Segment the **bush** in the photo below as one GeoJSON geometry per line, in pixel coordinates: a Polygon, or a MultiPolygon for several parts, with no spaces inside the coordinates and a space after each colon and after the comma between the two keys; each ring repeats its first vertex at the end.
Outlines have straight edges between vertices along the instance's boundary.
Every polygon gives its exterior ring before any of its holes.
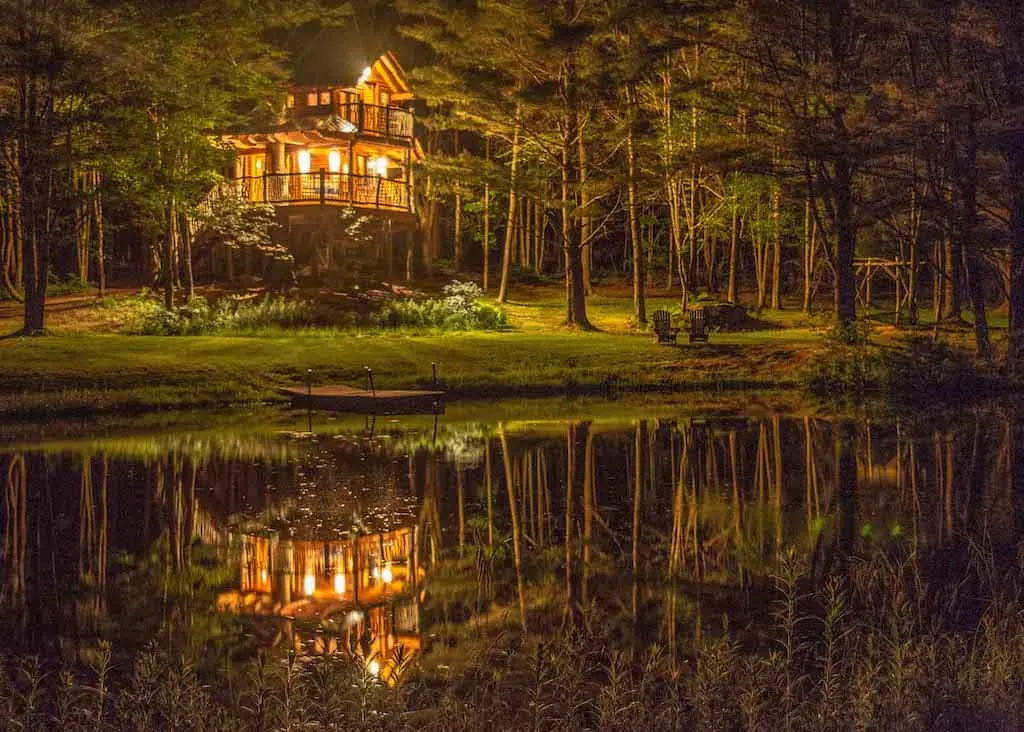
{"type": "Polygon", "coordinates": [[[310,302],[268,296],[256,302],[235,297],[225,297],[212,305],[203,297],[195,297],[187,303],[170,310],[165,309],[159,298],[145,289],[137,296],[120,302],[120,307],[125,310],[126,332],[141,335],[194,335],[216,333],[242,333],[271,328],[297,328],[324,325],[324,319],[310,302]]]}
{"type": "Polygon", "coordinates": [[[505,314],[501,309],[478,302],[483,293],[475,283],[454,281],[443,288],[444,297],[421,300],[408,299],[392,300],[371,317],[371,322],[381,327],[398,328],[457,330],[495,330],[507,323],[505,314]]]}
{"type": "Polygon", "coordinates": [[[51,271],[47,288],[47,297],[55,297],[71,295],[82,293],[90,287],[90,283],[82,279],[76,274],[70,274],[64,281],[60,281],[51,271]]]}
{"type": "Polygon", "coordinates": [[[982,379],[968,357],[945,344],[920,337],[908,340],[904,347],[872,350],[861,340],[855,345],[846,345],[834,339],[828,353],[814,361],[804,375],[804,382],[813,393],[826,396],[858,395],[876,393],[892,397],[939,393],[957,393],[977,387],[982,379]]]}

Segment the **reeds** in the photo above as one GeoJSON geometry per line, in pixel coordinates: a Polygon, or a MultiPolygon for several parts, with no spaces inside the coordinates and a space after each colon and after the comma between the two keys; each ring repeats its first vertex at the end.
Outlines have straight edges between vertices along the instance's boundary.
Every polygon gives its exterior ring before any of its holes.
{"type": "Polygon", "coordinates": [[[425,662],[391,685],[368,671],[367,661],[349,653],[315,656],[261,652],[249,660],[199,671],[203,666],[152,645],[137,655],[131,669],[114,668],[108,646],[100,646],[81,663],[50,667],[34,657],[6,658],[0,665],[0,729],[265,730],[330,729],[501,729],[546,730],[776,729],[781,730],[1018,728],[1024,721],[1024,611],[1018,567],[995,573],[994,559],[975,547],[958,576],[930,585],[922,580],[918,557],[877,555],[847,561],[832,574],[816,581],[792,558],[783,560],[775,577],[774,610],[767,625],[739,636],[727,630],[690,644],[691,651],[674,658],[660,644],[622,643],[599,619],[525,636],[517,632],[475,635],[481,641],[467,650],[460,667],[428,672],[425,662]]]}

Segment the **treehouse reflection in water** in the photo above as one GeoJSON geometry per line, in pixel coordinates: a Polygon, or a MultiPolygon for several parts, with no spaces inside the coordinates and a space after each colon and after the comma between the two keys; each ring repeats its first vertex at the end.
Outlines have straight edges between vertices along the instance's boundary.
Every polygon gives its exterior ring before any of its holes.
{"type": "Polygon", "coordinates": [[[368,670],[391,684],[421,647],[420,624],[420,588],[422,573],[416,562],[417,533],[415,525],[379,533],[326,541],[282,539],[277,532],[241,535],[240,588],[219,595],[218,609],[273,622],[273,642],[283,642],[299,653],[349,652],[363,658],[368,670]]]}
{"type": "Polygon", "coordinates": [[[153,624],[166,617],[192,632],[187,613],[209,612],[225,623],[240,616],[264,643],[305,653],[356,653],[387,679],[395,674],[386,659],[420,654],[424,638],[438,639],[434,651],[422,647],[421,664],[447,663],[446,649],[511,625],[542,637],[561,627],[564,616],[588,611],[626,643],[657,643],[681,659],[704,634],[721,633],[725,615],[731,636],[763,626],[772,607],[763,601],[781,557],[794,557],[818,576],[847,568],[846,556],[879,548],[913,556],[928,581],[955,576],[971,542],[1013,550],[1024,533],[1024,423],[1009,409],[985,408],[941,418],[854,422],[767,414],[667,415],[663,406],[656,416],[571,417],[517,422],[447,422],[438,427],[411,419],[383,435],[350,431],[335,435],[168,432],[151,438],[96,438],[59,445],[0,446],[0,581],[6,647],[51,650],[111,637],[116,646],[151,637],[153,624]],[[167,611],[169,585],[188,595],[178,614],[167,611]],[[198,585],[232,591],[195,599],[198,585]]]}

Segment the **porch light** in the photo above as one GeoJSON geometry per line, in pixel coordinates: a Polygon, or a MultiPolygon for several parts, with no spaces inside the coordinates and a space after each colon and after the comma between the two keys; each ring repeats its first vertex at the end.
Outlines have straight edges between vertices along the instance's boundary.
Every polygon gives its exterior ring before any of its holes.
{"type": "Polygon", "coordinates": [[[298,153],[298,165],[300,173],[305,174],[309,174],[311,167],[311,156],[309,150],[300,150],[298,153]]]}
{"type": "Polygon", "coordinates": [[[311,597],[314,593],[316,588],[316,582],[314,574],[305,574],[303,585],[304,594],[311,597]]]}
{"type": "Polygon", "coordinates": [[[344,594],[346,591],[346,578],[344,573],[336,573],[333,580],[334,592],[337,594],[344,594]]]}
{"type": "Polygon", "coordinates": [[[357,86],[360,86],[366,83],[369,79],[372,73],[372,68],[368,66],[364,68],[358,81],[357,86]]]}
{"type": "Polygon", "coordinates": [[[263,167],[263,162],[261,159],[257,158],[255,162],[255,168],[257,172],[261,171],[263,167]]]}
{"type": "Polygon", "coordinates": [[[339,150],[332,150],[329,151],[328,160],[328,165],[330,173],[338,173],[341,169],[341,154],[339,150]]]}

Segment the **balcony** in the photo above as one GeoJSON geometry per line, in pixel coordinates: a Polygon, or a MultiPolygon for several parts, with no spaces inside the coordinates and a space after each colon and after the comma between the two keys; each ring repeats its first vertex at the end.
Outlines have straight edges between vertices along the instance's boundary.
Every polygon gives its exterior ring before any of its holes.
{"type": "Polygon", "coordinates": [[[409,111],[398,107],[367,104],[361,102],[345,102],[334,105],[333,111],[338,117],[352,125],[355,131],[362,134],[369,134],[405,140],[412,140],[414,133],[414,115],[409,111]]]}
{"type": "Polygon", "coordinates": [[[240,178],[226,182],[224,192],[257,203],[267,203],[281,206],[294,205],[330,205],[402,213],[415,213],[409,181],[391,179],[380,176],[354,175],[322,171],[314,173],[286,173],[240,178]]]}

